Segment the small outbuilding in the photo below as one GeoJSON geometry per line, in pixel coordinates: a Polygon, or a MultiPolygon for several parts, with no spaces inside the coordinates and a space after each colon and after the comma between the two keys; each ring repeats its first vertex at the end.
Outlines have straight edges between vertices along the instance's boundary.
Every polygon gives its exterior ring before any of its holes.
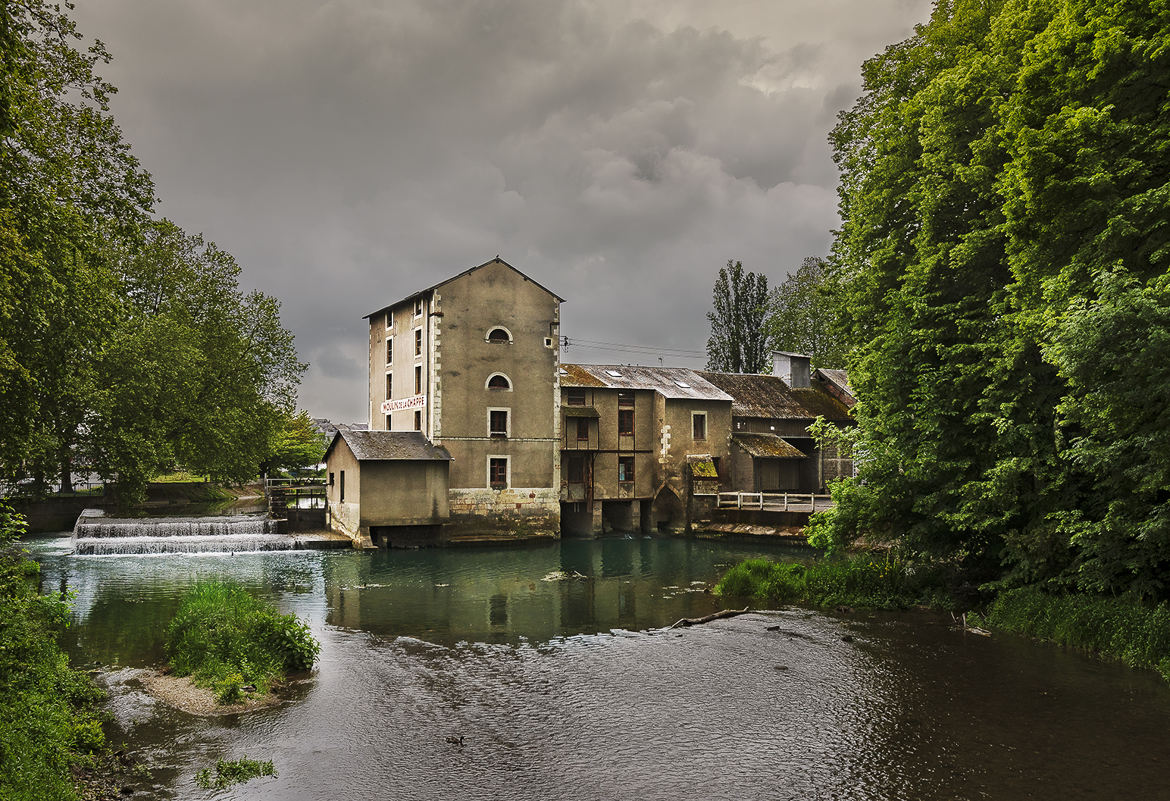
{"type": "Polygon", "coordinates": [[[386,547],[435,543],[440,540],[441,525],[450,519],[448,495],[450,455],[445,448],[433,445],[421,432],[338,429],[326,451],[328,521],[330,528],[351,538],[356,547],[386,547]]]}

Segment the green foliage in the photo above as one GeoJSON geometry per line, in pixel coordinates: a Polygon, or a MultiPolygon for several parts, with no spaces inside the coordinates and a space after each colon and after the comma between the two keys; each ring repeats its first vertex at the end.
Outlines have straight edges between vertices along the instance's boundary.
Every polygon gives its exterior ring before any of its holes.
{"type": "Polygon", "coordinates": [[[326,437],[318,431],[308,413],[302,410],[295,415],[283,413],[274,435],[264,472],[271,473],[281,469],[300,470],[313,467],[323,461],[325,451],[328,445],[326,437]]]}
{"type": "Polygon", "coordinates": [[[253,685],[260,694],[266,693],[273,682],[281,679],[291,672],[311,669],[319,652],[319,646],[307,626],[293,614],[283,615],[237,586],[211,580],[197,584],[185,596],[168,629],[167,652],[176,676],[190,676],[198,684],[214,690],[224,704],[240,699],[246,685],[253,685]]]}
{"type": "Polygon", "coordinates": [[[769,368],[770,348],[766,333],[766,324],[768,312],[767,277],[750,272],[744,273],[742,263],[729,260],[725,268],[720,268],[713,290],[713,309],[707,316],[711,326],[711,333],[707,344],[708,370],[738,373],[761,373],[769,368]]]}
{"type": "Polygon", "coordinates": [[[242,783],[258,777],[277,775],[272,761],[259,761],[250,759],[245,756],[238,760],[227,761],[221,759],[216,762],[214,779],[210,769],[203,769],[196,774],[196,781],[199,786],[205,789],[224,789],[238,783],[242,783]]]}
{"type": "Polygon", "coordinates": [[[1170,604],[1153,606],[1130,599],[1081,594],[1049,594],[1036,586],[1002,591],[979,622],[988,626],[1048,640],[1118,660],[1131,667],[1155,669],[1170,682],[1170,604]]]}
{"type": "Polygon", "coordinates": [[[843,223],[834,243],[829,281],[850,353],[850,379],[858,399],[860,480],[833,488],[839,506],[814,524],[815,539],[841,549],[861,535],[896,540],[909,559],[954,564],[974,583],[1056,581],[1096,590],[1131,591],[1152,599],[1170,597],[1164,578],[1170,568],[1170,451],[1160,410],[1170,396],[1166,363],[1167,276],[1170,259],[1170,121],[1164,77],[1170,65],[1170,9],[1134,0],[959,0],[937,3],[930,22],[864,65],[865,92],[853,108],[843,113],[831,137],[841,172],[840,207],[843,223]]]}
{"type": "Polygon", "coordinates": [[[24,522],[5,505],[0,503],[0,798],[33,801],[76,798],[72,768],[91,766],[94,755],[106,747],[101,706],[103,696],[86,674],[71,669],[55,638],[68,623],[70,610],[60,595],[38,595],[27,580],[29,561],[14,539],[24,530],[24,522]]]}
{"type": "Polygon", "coordinates": [[[816,367],[835,368],[845,367],[846,353],[838,333],[836,299],[833,295],[835,286],[829,279],[827,262],[819,257],[806,257],[798,269],[773,291],[769,301],[770,313],[767,322],[768,336],[772,349],[807,354],[816,367]]]}
{"type": "Polygon", "coordinates": [[[230,255],[165,221],[150,221],[154,185],[123,141],[107,105],[114,88],[96,73],[111,58],[99,41],[86,46],[69,15],[72,5],[32,0],[0,6],[0,244],[0,480],[30,476],[34,492],[44,492],[52,475],[60,476],[67,491],[76,456],[88,457],[97,473],[117,481],[117,496],[124,506],[141,500],[147,481],[157,470],[177,464],[224,482],[255,478],[278,428],[281,411],[293,408],[295,387],[303,370],[292,347],[292,336],[280,325],[278,302],[260,292],[244,293],[238,287],[239,269],[230,255]]]}
{"type": "Polygon", "coordinates": [[[791,562],[775,562],[765,559],[750,559],[732,567],[713,588],[716,595],[734,598],[750,598],[765,602],[780,604],[797,603],[825,607],[841,605],[883,609],[905,608],[919,601],[923,589],[908,572],[905,566],[887,555],[883,558],[861,556],[846,560],[822,560],[807,564],[791,562]]]}

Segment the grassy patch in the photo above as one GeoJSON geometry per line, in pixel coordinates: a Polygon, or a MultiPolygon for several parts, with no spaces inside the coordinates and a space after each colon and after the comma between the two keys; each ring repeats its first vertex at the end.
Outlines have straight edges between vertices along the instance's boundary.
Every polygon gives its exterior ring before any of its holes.
{"type": "Polygon", "coordinates": [[[779,604],[798,603],[824,607],[841,605],[885,609],[905,608],[918,602],[921,590],[902,564],[889,557],[858,556],[847,560],[824,560],[807,564],[791,562],[776,562],[766,559],[749,559],[731,568],[714,587],[715,594],[724,597],[748,599],[779,604]]]}
{"type": "Polygon", "coordinates": [[[1120,661],[1132,667],[1155,669],[1170,682],[1170,606],[1164,603],[1156,607],[1117,598],[1078,594],[1050,594],[1034,586],[1003,591],[991,604],[986,614],[978,617],[978,622],[988,628],[1006,630],[1080,649],[1120,661]]]}
{"type": "Polygon", "coordinates": [[[203,769],[196,776],[196,781],[199,786],[205,789],[224,789],[238,783],[242,783],[261,776],[276,776],[276,772],[272,761],[261,761],[249,759],[246,756],[238,760],[227,761],[219,759],[215,767],[215,773],[213,777],[210,769],[203,769]]]}
{"type": "Polygon", "coordinates": [[[38,595],[29,579],[37,567],[14,541],[24,530],[24,520],[0,502],[0,798],[11,801],[77,798],[89,776],[101,767],[108,750],[102,725],[105,715],[102,705],[104,696],[87,675],[70,667],[55,638],[68,623],[70,611],[61,595],[38,595]]]}
{"type": "Polygon", "coordinates": [[[205,476],[199,475],[184,471],[177,471],[175,472],[159,475],[153,478],[150,483],[162,484],[181,483],[207,483],[209,479],[205,476]]]}
{"type": "Polygon", "coordinates": [[[196,684],[214,690],[221,703],[236,703],[252,693],[262,695],[268,692],[272,684],[290,673],[311,668],[319,652],[319,645],[309,632],[308,626],[292,614],[281,615],[272,606],[257,599],[238,586],[212,580],[198,584],[185,596],[168,630],[167,651],[176,676],[192,676],[196,684]]]}

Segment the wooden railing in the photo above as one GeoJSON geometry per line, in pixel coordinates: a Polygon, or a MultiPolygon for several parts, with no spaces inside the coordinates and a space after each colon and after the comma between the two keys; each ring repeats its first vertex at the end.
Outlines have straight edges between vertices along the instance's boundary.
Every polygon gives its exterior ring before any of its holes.
{"type": "Polygon", "coordinates": [[[831,496],[811,493],[772,492],[766,493],[722,492],[718,494],[717,509],[735,509],[759,511],[800,512],[810,512],[823,510],[833,507],[831,496]]]}
{"type": "Polygon", "coordinates": [[[270,512],[277,513],[291,508],[300,509],[326,509],[326,485],[322,479],[313,478],[311,479],[266,479],[266,491],[270,512]]]}

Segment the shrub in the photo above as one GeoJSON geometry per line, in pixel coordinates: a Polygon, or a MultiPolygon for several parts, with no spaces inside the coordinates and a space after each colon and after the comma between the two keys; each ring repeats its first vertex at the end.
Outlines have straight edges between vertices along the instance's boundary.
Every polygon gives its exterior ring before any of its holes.
{"type": "Polygon", "coordinates": [[[199,786],[205,789],[224,789],[234,784],[248,781],[253,778],[264,776],[276,776],[276,772],[272,761],[264,761],[252,760],[245,756],[238,760],[227,761],[219,759],[215,767],[215,775],[213,779],[210,769],[202,769],[196,776],[196,781],[199,786]]]}
{"type": "Polygon", "coordinates": [[[260,694],[266,693],[272,684],[290,672],[311,669],[319,652],[319,646],[306,625],[294,615],[281,615],[271,606],[255,598],[238,586],[216,581],[198,583],[185,597],[168,629],[167,651],[176,675],[192,677],[196,684],[213,689],[222,703],[233,703],[243,698],[245,685],[253,685],[260,694]]]}
{"type": "Polygon", "coordinates": [[[817,606],[845,605],[887,609],[908,607],[918,600],[922,592],[903,565],[887,555],[880,558],[865,555],[847,559],[828,559],[808,564],[788,562],[775,562],[765,559],[749,559],[731,568],[720,580],[714,589],[716,595],[739,598],[749,598],[776,604],[801,603],[817,606]]]}

